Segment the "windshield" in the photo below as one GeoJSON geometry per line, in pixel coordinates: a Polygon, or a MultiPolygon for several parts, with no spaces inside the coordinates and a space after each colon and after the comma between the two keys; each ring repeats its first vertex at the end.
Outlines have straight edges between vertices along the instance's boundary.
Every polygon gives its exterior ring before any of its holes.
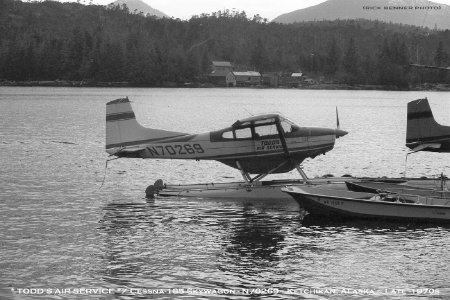
{"type": "Polygon", "coordinates": [[[283,129],[285,133],[291,133],[297,131],[299,128],[300,127],[293,122],[286,118],[283,118],[281,121],[281,126],[283,129]]]}

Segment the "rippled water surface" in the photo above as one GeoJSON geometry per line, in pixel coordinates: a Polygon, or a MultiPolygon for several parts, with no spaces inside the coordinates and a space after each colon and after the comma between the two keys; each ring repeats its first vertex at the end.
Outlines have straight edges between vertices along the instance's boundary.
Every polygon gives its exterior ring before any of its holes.
{"type": "MultiPolygon", "coordinates": [[[[338,141],[331,152],[304,163],[305,171],[312,177],[327,174],[365,176],[402,176],[405,170],[406,102],[427,96],[436,118],[441,123],[450,124],[450,93],[426,92],[335,91],[220,89],[113,89],[57,88],[0,88],[0,147],[1,153],[0,197],[0,299],[121,299],[150,298],[144,293],[161,292],[153,298],[218,298],[239,299],[253,294],[253,298],[370,299],[450,299],[450,227],[427,224],[418,225],[390,223],[325,223],[306,217],[294,201],[272,201],[175,198],[144,199],[144,189],[160,177],[170,184],[238,180],[240,172],[215,162],[204,162],[122,159],[109,162],[105,173],[106,154],[104,150],[105,103],[118,97],[129,96],[139,121],[149,127],[193,133],[219,129],[251,114],[276,111],[282,113],[300,125],[335,127],[335,106],[339,109],[341,127],[351,133],[338,141]]],[[[408,176],[430,176],[450,170],[450,157],[444,154],[418,153],[409,157],[406,167],[408,176]]],[[[285,175],[292,178],[298,176],[293,172],[285,175]]]]}

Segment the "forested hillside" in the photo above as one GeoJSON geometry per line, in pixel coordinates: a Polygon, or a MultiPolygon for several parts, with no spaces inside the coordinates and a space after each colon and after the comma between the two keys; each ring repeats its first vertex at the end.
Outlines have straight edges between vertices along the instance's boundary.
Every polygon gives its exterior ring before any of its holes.
{"type": "Polygon", "coordinates": [[[125,81],[136,85],[159,86],[169,83],[206,82],[211,60],[231,61],[237,70],[254,70],[262,72],[301,71],[314,78],[322,77],[325,81],[352,84],[374,84],[405,88],[425,82],[449,82],[449,74],[430,70],[414,70],[407,63],[433,64],[443,66],[449,66],[450,31],[433,31],[410,26],[383,23],[375,21],[331,21],[300,23],[288,25],[270,23],[258,16],[248,17],[245,12],[225,11],[194,17],[187,21],[130,14],[126,8],[107,8],[100,6],[49,1],[28,3],[12,0],[0,0],[0,80],[18,81],[31,80],[68,80],[100,82],[125,81]]]}

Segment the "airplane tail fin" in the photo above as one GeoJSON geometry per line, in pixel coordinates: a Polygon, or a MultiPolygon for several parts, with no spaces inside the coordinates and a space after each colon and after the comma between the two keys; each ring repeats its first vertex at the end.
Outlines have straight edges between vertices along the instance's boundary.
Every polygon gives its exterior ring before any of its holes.
{"type": "Polygon", "coordinates": [[[187,135],[186,133],[174,132],[156,129],[146,128],[139,124],[136,118],[130,102],[128,98],[122,98],[111,101],[106,104],[106,151],[111,154],[115,154],[125,148],[129,151],[138,151],[143,150],[146,143],[156,142],[171,138],[187,135]]]}
{"type": "Polygon", "coordinates": [[[450,127],[441,125],[435,121],[434,117],[427,99],[427,98],[412,101],[408,103],[407,118],[406,146],[410,148],[414,151],[418,151],[428,149],[430,150],[440,148],[439,138],[450,134],[450,127]]]}

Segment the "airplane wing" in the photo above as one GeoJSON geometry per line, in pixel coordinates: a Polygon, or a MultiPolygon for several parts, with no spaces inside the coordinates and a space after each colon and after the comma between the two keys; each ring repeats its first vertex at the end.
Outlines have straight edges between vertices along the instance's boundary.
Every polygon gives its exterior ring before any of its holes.
{"type": "Polygon", "coordinates": [[[440,149],[442,144],[438,143],[424,143],[426,144],[421,144],[416,147],[412,149],[411,149],[410,153],[412,153],[425,150],[434,149],[440,149]]]}

